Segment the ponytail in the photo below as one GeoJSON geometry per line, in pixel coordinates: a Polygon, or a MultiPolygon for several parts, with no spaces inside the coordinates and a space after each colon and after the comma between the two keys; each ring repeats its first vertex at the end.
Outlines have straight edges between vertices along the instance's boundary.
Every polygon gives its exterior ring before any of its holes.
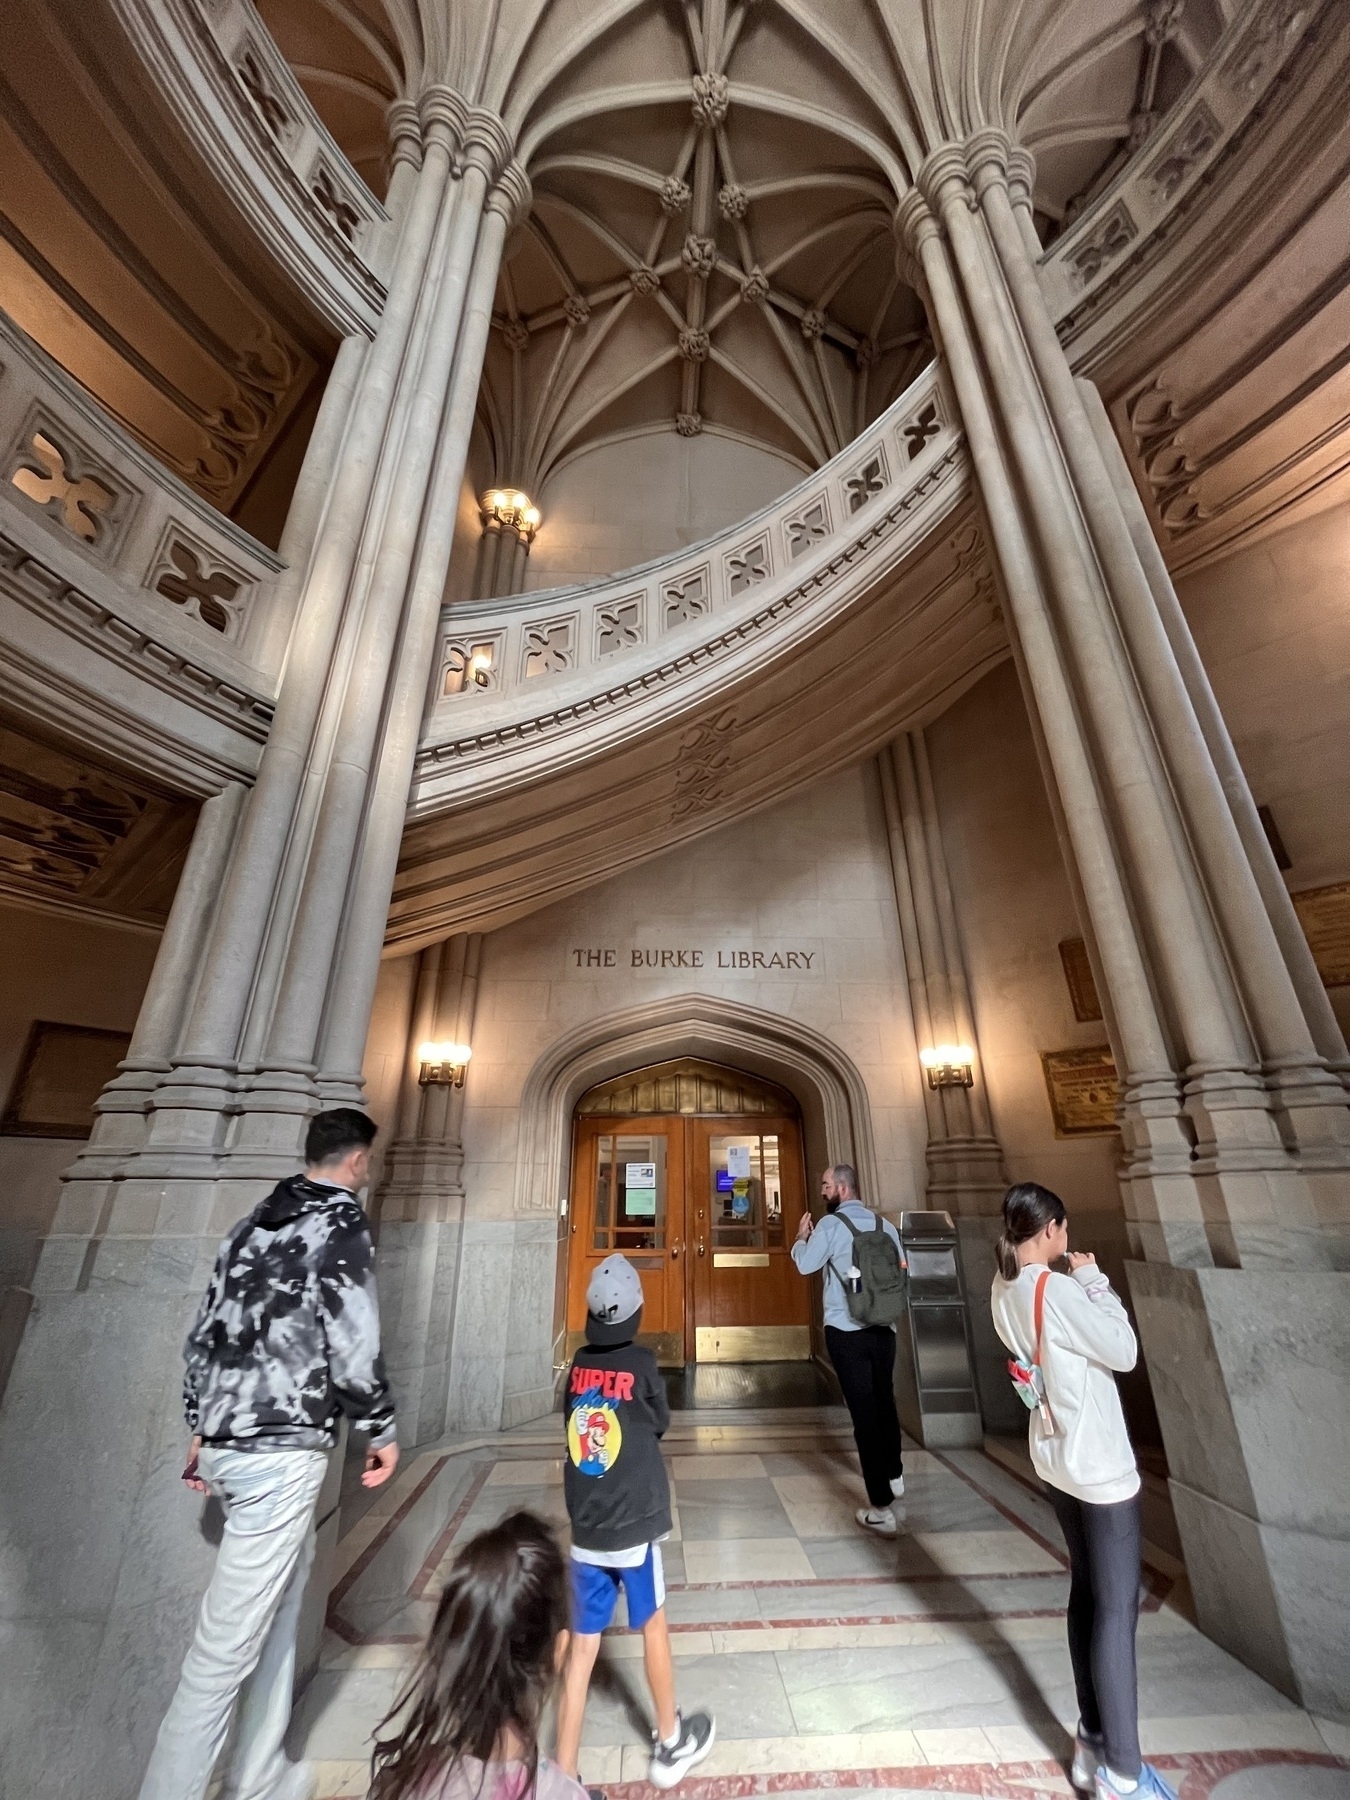
{"type": "Polygon", "coordinates": [[[1014,1184],[1006,1193],[1002,1205],[1003,1231],[995,1245],[995,1257],[998,1273],[1006,1281],[1016,1280],[1019,1271],[1017,1247],[1039,1236],[1049,1224],[1064,1224],[1068,1216],[1063,1201],[1052,1191],[1035,1182],[1014,1184]]]}

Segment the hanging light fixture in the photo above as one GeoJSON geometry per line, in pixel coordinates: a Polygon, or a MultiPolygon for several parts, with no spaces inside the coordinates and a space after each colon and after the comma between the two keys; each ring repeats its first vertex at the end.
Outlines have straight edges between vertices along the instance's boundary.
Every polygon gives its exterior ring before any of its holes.
{"type": "Polygon", "coordinates": [[[527,541],[531,541],[541,521],[543,515],[522,490],[497,488],[485,491],[481,499],[480,504],[485,524],[494,521],[503,529],[510,528],[527,541]]]}

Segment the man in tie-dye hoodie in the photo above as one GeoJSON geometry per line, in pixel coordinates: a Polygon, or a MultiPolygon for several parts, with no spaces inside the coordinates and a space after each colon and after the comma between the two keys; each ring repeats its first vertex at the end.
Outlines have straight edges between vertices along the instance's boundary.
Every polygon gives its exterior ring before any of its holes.
{"type": "Polygon", "coordinates": [[[376,1126],[363,1112],[341,1107],[316,1115],[307,1131],[304,1174],[286,1179],[226,1237],[186,1346],[185,1411],[193,1439],[185,1480],[191,1488],[218,1496],[227,1514],[220,1550],[176,1694],[164,1718],[141,1790],[141,1800],[201,1800],[224,1745],[241,1690],[239,1729],[223,1792],[233,1800],[304,1800],[313,1786],[308,1766],[288,1764],[281,1749],[290,1711],[297,1623],[315,1546],[314,1511],[343,1415],[369,1438],[363,1482],[373,1488],[388,1479],[398,1462],[393,1406],[382,1360],[369,1223],[357,1196],[366,1183],[376,1126]]]}

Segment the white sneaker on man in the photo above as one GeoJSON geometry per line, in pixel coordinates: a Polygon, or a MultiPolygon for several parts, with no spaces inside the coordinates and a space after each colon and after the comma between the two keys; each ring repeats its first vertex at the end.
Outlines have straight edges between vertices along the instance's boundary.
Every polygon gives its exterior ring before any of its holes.
{"type": "Polygon", "coordinates": [[[880,1536],[894,1537],[897,1531],[897,1522],[893,1511],[890,1507],[858,1509],[855,1515],[857,1522],[866,1529],[880,1536]]]}

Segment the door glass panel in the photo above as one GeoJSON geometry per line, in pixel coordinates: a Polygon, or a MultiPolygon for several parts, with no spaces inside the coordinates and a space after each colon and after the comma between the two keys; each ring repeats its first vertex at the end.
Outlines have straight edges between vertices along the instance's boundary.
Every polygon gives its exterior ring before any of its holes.
{"type": "Polygon", "coordinates": [[[604,1135],[597,1138],[597,1166],[593,1247],[596,1251],[665,1249],[667,1191],[666,1172],[667,1139],[663,1134],[637,1135],[604,1135]]]}
{"type": "Polygon", "coordinates": [[[713,1247],[760,1249],[783,1245],[781,1166],[778,1135],[751,1134],[713,1135],[709,1141],[709,1177],[710,1213],[713,1247]]]}

